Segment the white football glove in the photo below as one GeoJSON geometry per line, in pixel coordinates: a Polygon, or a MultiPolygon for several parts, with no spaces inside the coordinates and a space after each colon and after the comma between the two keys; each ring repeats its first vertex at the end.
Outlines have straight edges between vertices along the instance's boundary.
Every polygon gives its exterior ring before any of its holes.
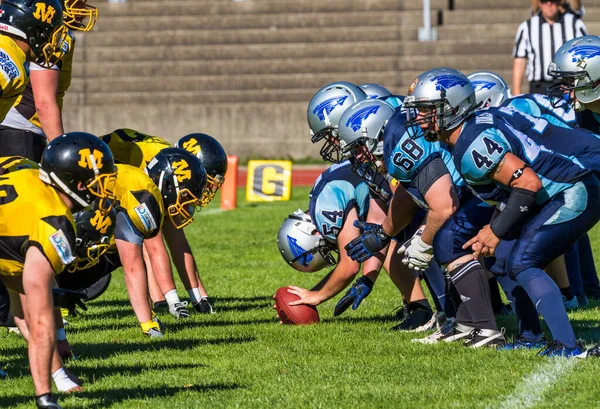
{"type": "Polygon", "coordinates": [[[401,262],[406,265],[411,269],[418,271],[423,271],[427,269],[433,257],[433,247],[423,242],[421,238],[422,230],[418,230],[412,238],[407,241],[398,249],[397,253],[404,256],[401,262]]]}

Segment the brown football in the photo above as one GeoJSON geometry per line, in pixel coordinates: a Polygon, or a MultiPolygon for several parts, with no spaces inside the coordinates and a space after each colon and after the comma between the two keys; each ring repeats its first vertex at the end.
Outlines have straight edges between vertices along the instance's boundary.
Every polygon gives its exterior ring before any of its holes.
{"type": "Polygon", "coordinates": [[[287,291],[287,287],[280,287],[275,294],[275,307],[282,322],[288,325],[307,325],[319,322],[319,315],[316,307],[308,305],[301,305],[291,306],[288,304],[301,298],[296,295],[292,294],[287,291]]]}

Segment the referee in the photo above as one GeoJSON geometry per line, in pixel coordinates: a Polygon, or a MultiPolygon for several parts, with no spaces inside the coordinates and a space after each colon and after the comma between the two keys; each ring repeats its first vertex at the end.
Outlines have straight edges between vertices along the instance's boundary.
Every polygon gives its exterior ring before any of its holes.
{"type": "Polygon", "coordinates": [[[527,68],[527,79],[530,83],[530,93],[545,94],[548,87],[554,84],[553,78],[547,75],[547,67],[556,52],[561,45],[572,38],[587,35],[587,31],[583,22],[580,18],[569,12],[562,13],[560,9],[561,0],[539,0],[539,10],[529,20],[522,22],[518,29],[513,50],[513,95],[522,94],[521,84],[527,68]]]}

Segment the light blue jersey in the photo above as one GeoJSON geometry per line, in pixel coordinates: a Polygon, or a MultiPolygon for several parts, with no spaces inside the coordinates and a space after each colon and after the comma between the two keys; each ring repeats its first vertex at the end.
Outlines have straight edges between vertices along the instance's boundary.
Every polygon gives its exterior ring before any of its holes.
{"type": "Polygon", "coordinates": [[[351,171],[351,163],[347,160],[339,164],[333,165],[319,176],[310,193],[309,212],[315,225],[323,237],[333,244],[337,244],[337,236],[342,229],[348,214],[352,209],[356,209],[359,220],[365,220],[368,212],[370,199],[369,188],[365,181],[351,171]]]}
{"type": "Polygon", "coordinates": [[[518,111],[536,118],[540,118],[544,119],[553,125],[565,128],[571,128],[577,125],[577,120],[576,113],[571,104],[564,103],[554,108],[550,98],[546,95],[538,94],[524,94],[508,99],[502,103],[501,107],[512,107],[518,111]]]}

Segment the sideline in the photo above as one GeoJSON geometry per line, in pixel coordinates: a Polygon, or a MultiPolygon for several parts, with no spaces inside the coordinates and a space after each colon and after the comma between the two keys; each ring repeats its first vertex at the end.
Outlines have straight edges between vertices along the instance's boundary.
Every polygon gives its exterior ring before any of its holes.
{"type": "Polygon", "coordinates": [[[501,409],[524,408],[530,408],[541,403],[545,392],[550,388],[562,377],[572,370],[579,360],[576,358],[564,358],[557,357],[550,358],[548,362],[541,365],[536,368],[535,372],[524,376],[520,385],[497,406],[489,405],[488,409],[496,408],[501,409]]]}

